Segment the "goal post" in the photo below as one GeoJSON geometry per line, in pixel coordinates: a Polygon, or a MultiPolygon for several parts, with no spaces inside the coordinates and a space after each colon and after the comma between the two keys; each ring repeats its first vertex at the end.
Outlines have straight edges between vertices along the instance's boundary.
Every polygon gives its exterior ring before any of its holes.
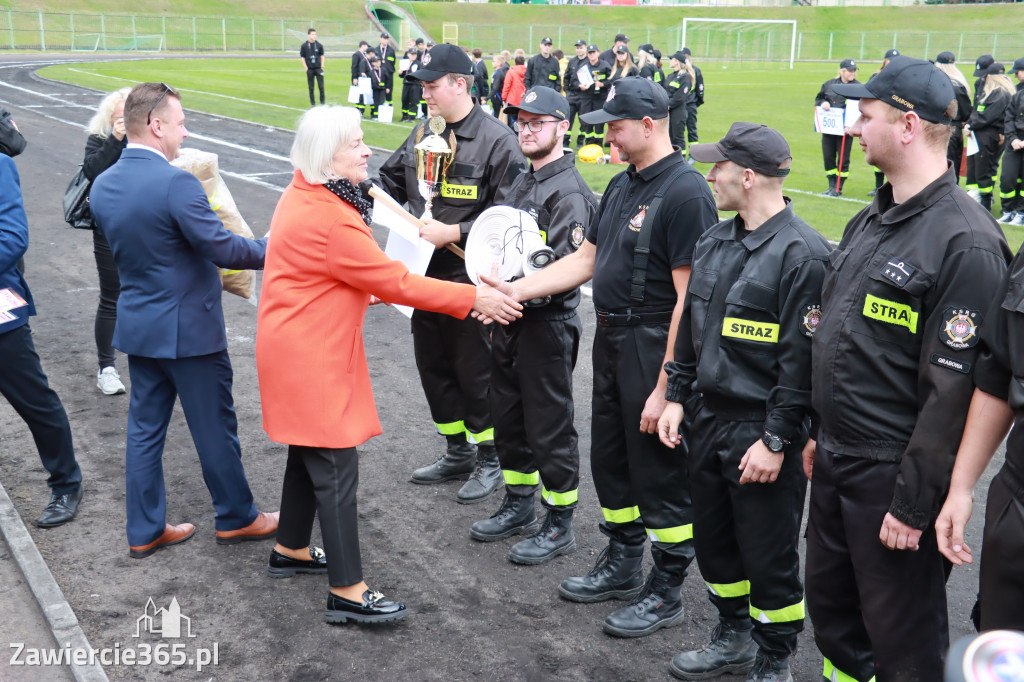
{"type": "MultiPolygon", "coordinates": [[[[776,42],[783,42],[785,38],[784,34],[788,32],[789,52],[788,56],[789,68],[793,70],[797,46],[797,20],[792,20],[700,18],[683,18],[681,39],[682,45],[687,46],[688,34],[689,29],[691,43],[694,35],[699,27],[694,25],[704,25],[699,28],[710,28],[707,24],[725,24],[726,33],[735,34],[736,50],[737,57],[741,54],[744,35],[750,29],[758,29],[762,24],[767,31],[762,33],[765,43],[763,47],[765,60],[771,60],[773,51],[780,49],[784,50],[784,45],[772,45],[773,37],[778,33],[777,29],[782,29],[783,39],[776,42]]],[[[702,59],[708,60],[724,57],[712,53],[702,54],[702,59]]],[[[700,50],[699,46],[695,45],[690,48],[700,50]]],[[[707,42],[710,46],[710,34],[707,42]]]]}

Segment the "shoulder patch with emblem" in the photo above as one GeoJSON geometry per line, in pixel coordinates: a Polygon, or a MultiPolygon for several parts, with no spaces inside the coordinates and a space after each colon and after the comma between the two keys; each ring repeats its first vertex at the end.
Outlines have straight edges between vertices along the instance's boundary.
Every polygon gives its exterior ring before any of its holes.
{"type": "Polygon", "coordinates": [[[583,224],[577,221],[570,224],[570,242],[574,249],[578,249],[581,245],[585,236],[585,230],[583,224]]]}
{"type": "Polygon", "coordinates": [[[940,340],[946,345],[954,350],[960,351],[976,346],[979,340],[978,329],[982,321],[982,317],[979,312],[965,308],[946,308],[943,314],[944,324],[939,333],[940,340]]]}
{"type": "Polygon", "coordinates": [[[898,258],[892,258],[882,267],[881,274],[899,288],[903,288],[916,271],[916,269],[898,258]]]}
{"type": "Polygon", "coordinates": [[[804,307],[802,313],[802,327],[801,331],[804,335],[809,337],[813,335],[821,319],[822,313],[820,304],[812,304],[804,307]]]}

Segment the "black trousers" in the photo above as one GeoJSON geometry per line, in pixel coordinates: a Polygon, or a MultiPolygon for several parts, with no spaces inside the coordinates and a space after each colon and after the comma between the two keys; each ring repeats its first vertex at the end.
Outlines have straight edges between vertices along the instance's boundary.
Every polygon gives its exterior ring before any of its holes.
{"type": "Polygon", "coordinates": [[[504,105],[499,96],[492,95],[489,99],[494,117],[496,118],[500,115],[504,105]]]}
{"type": "Polygon", "coordinates": [[[852,148],[853,138],[848,135],[822,135],[822,151],[825,171],[828,176],[837,175],[845,180],[849,175],[850,159],[852,148]],[[839,159],[841,146],[842,148],[842,166],[839,168],[839,159]]]}
{"type": "Polygon", "coordinates": [[[383,89],[374,89],[372,92],[372,104],[370,108],[370,118],[373,119],[377,117],[380,106],[384,104],[385,100],[385,94],[383,89]]]}
{"type": "Polygon", "coordinates": [[[672,145],[679,146],[681,150],[685,151],[686,147],[686,131],[687,107],[683,105],[669,111],[669,132],[672,145]]]}
{"type": "Polygon", "coordinates": [[[115,353],[112,343],[113,334],[116,323],[116,308],[120,290],[119,276],[110,246],[100,230],[94,228],[93,233],[94,254],[98,273],[100,293],[94,326],[94,331],[99,367],[101,369],[114,366],[115,353]]]}
{"type": "Polygon", "coordinates": [[[394,92],[394,76],[392,72],[392,74],[384,78],[384,85],[386,91],[384,95],[385,101],[391,105],[394,92]]]}
{"type": "Polygon", "coordinates": [[[699,142],[697,123],[697,116],[698,116],[696,103],[687,102],[687,114],[686,123],[687,139],[688,143],[695,143],[699,142]]]}
{"type": "Polygon", "coordinates": [[[706,407],[697,412],[687,430],[689,446],[689,470],[694,512],[694,542],[700,571],[708,587],[710,599],[724,619],[753,619],[755,639],[763,652],[778,656],[789,656],[796,650],[798,633],[803,630],[805,610],[798,551],[800,529],[807,481],[802,471],[801,450],[806,440],[806,433],[795,439],[785,452],[782,467],[775,482],[738,484],[741,474],[738,467],[748,448],[759,440],[763,432],[764,421],[728,421],[719,419],[706,407]]]}
{"type": "Polygon", "coordinates": [[[415,118],[419,107],[419,102],[422,95],[422,86],[407,81],[403,83],[402,104],[402,113],[403,117],[415,118]]]}
{"type": "Polygon", "coordinates": [[[996,176],[1002,151],[1002,147],[999,142],[1000,130],[994,127],[974,132],[980,150],[974,156],[974,166],[977,188],[983,194],[991,194],[994,188],[996,176]]]}
{"type": "Polygon", "coordinates": [[[324,78],[322,69],[307,69],[306,73],[311,106],[315,106],[314,93],[314,79],[318,86],[320,98],[320,104],[325,104],[324,78]]]}
{"type": "Polygon", "coordinates": [[[1024,483],[1004,465],[993,479],[988,492],[980,571],[980,588],[981,630],[1003,629],[1024,630],[1024,529],[1024,483]]]}
{"type": "Polygon", "coordinates": [[[3,359],[4,369],[0,373],[0,392],[30,429],[42,463],[49,474],[47,483],[53,493],[59,495],[76,491],[81,486],[82,474],[75,457],[72,434],[66,413],[58,396],[49,386],[38,355],[35,350],[30,327],[26,324],[0,334],[0,355],[3,359]]]}
{"type": "Polygon", "coordinates": [[[1011,211],[1024,211],[1024,202],[1021,197],[1022,182],[1024,182],[1024,150],[1011,150],[1008,145],[1003,154],[1000,184],[1001,207],[1004,212],[1011,211]]]}
{"type": "Polygon", "coordinates": [[[857,681],[916,682],[944,679],[943,659],[948,648],[948,626],[945,585],[949,565],[938,551],[934,531],[931,526],[922,533],[919,551],[889,550],[879,541],[879,530],[889,508],[899,469],[899,463],[874,461],[835,454],[818,445],[814,461],[806,549],[806,589],[808,612],[813,622],[816,644],[825,658],[826,678],[831,666],[857,681]]]}
{"type": "Polygon", "coordinates": [[[687,449],[682,443],[673,450],[664,446],[655,434],[641,433],[639,429],[641,415],[646,401],[656,386],[667,342],[669,322],[665,324],[624,327],[597,327],[593,350],[592,474],[603,516],[601,531],[610,538],[631,545],[643,543],[646,534],[652,541],[652,556],[658,569],[680,577],[685,575],[694,555],[690,485],[686,462],[687,449]]]}
{"type": "MultiPolygon", "coordinates": [[[[582,100],[579,96],[568,100],[569,104],[569,129],[566,134],[566,141],[571,143],[571,132],[577,117],[581,112],[582,100]]],[[[583,124],[581,119],[580,124],[580,130],[577,135],[577,145],[581,144],[584,139],[582,128],[583,124]]]]}
{"type": "MultiPolygon", "coordinates": [[[[604,145],[604,124],[590,124],[584,123],[581,118],[581,124],[580,128],[587,144],[593,144],[604,145]]],[[[603,108],[604,98],[585,95],[581,99],[580,113],[585,114],[603,108]]]]}
{"type": "Polygon", "coordinates": [[[953,165],[957,183],[959,180],[963,158],[963,136],[962,127],[958,124],[952,125],[952,132],[947,147],[947,158],[953,165]]]}
{"type": "Polygon", "coordinates": [[[321,532],[328,569],[329,584],[333,587],[344,587],[358,583],[363,579],[358,534],[357,494],[358,482],[358,456],[356,448],[335,449],[290,445],[284,475],[277,542],[288,549],[302,549],[309,545],[315,515],[319,517],[321,532]]]}
{"type": "Polygon", "coordinates": [[[488,392],[490,381],[490,347],[489,328],[470,318],[459,320],[444,314],[416,310],[411,320],[416,364],[431,414],[437,430],[444,435],[455,435],[465,433],[470,443],[489,443],[493,441],[493,425],[489,407],[488,392]]]}
{"type": "Polygon", "coordinates": [[[575,507],[578,500],[579,472],[578,436],[575,427],[572,377],[583,329],[575,309],[554,315],[527,310],[521,319],[506,326],[495,326],[492,335],[490,403],[495,426],[495,442],[508,494],[521,496],[532,495],[542,483],[542,504],[547,507],[575,507]]]}

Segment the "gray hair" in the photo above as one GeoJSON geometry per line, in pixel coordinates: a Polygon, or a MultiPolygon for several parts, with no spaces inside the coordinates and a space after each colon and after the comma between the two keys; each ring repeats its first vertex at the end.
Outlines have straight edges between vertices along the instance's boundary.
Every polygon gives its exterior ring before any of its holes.
{"type": "Polygon", "coordinates": [[[360,130],[361,113],[353,107],[330,105],[321,105],[310,109],[301,117],[290,153],[290,159],[295,169],[300,171],[306,181],[311,184],[321,184],[339,178],[333,167],[333,157],[339,148],[349,144],[360,130]]]}
{"type": "Polygon", "coordinates": [[[92,135],[96,135],[102,138],[106,138],[110,136],[113,126],[111,119],[115,108],[118,103],[126,101],[127,97],[131,90],[128,86],[107,94],[100,103],[96,112],[91,119],[87,128],[87,132],[92,135]]]}

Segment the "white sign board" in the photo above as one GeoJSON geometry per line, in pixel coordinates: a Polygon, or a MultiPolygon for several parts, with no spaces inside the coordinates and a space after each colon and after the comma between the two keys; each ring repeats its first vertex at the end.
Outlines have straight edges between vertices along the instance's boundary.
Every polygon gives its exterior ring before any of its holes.
{"type": "Polygon", "coordinates": [[[845,113],[844,109],[834,107],[826,110],[819,106],[815,108],[815,132],[823,134],[840,136],[844,135],[845,113]]]}

